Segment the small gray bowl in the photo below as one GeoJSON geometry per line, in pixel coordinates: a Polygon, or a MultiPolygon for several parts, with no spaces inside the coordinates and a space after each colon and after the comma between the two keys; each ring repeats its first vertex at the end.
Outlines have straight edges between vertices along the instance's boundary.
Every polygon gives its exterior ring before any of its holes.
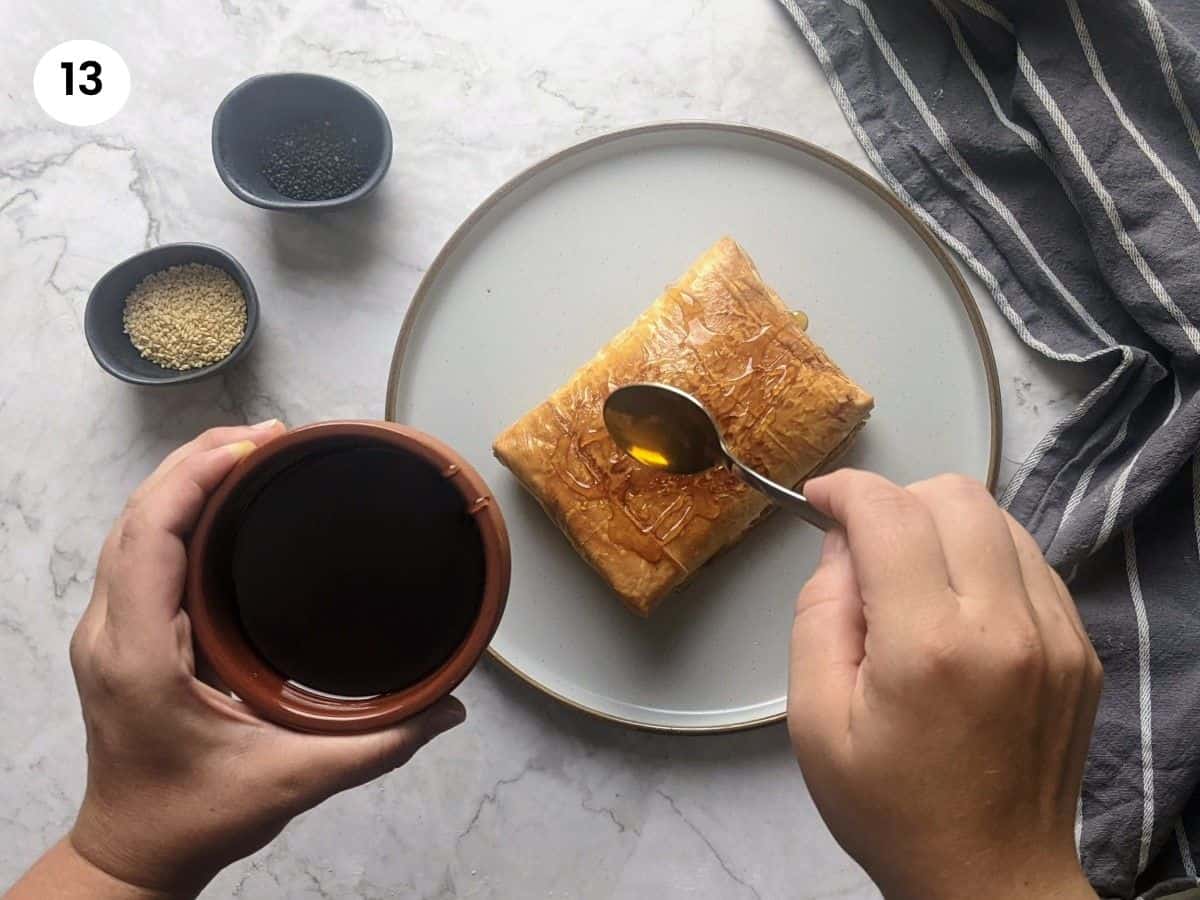
{"type": "Polygon", "coordinates": [[[156,386],[182,384],[210,376],[232,365],[245,354],[256,333],[259,316],[259,304],[255,289],[247,272],[232,256],[217,247],[196,243],[176,243],[158,246],[130,257],[108,271],[95,285],[89,295],[84,316],[84,332],[91,350],[100,366],[115,377],[132,384],[156,386]],[[172,266],[189,263],[207,264],[222,269],[232,277],[244,294],[247,310],[245,333],[241,341],[227,357],[209,366],[181,371],[165,368],[143,358],[124,331],[123,319],[125,299],[144,277],[172,266]]]}
{"type": "Polygon", "coordinates": [[[214,116],[212,128],[212,151],[217,172],[231,192],[247,203],[270,210],[317,210],[341,207],[362,199],[377,187],[392,162],[392,136],[388,119],[378,103],[358,87],[335,78],[307,73],[276,73],[255,76],[239,84],[223,99],[214,116]],[[360,163],[368,174],[362,186],[344,195],[324,200],[294,200],[276,190],[261,171],[266,146],[276,134],[313,120],[331,123],[338,131],[355,139],[360,163]]]}

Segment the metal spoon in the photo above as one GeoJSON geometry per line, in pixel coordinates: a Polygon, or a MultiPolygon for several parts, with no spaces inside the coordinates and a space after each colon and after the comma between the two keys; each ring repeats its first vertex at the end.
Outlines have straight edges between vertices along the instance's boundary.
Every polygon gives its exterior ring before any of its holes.
{"type": "Polygon", "coordinates": [[[778,484],[746,466],[734,457],[725,443],[714,420],[703,405],[690,394],[668,385],[645,383],[623,386],[613,391],[606,400],[603,413],[607,430],[621,449],[643,465],[676,474],[694,474],[719,465],[726,466],[747,484],[814,526],[827,531],[837,526],[836,522],[813,506],[803,495],[778,484]]]}

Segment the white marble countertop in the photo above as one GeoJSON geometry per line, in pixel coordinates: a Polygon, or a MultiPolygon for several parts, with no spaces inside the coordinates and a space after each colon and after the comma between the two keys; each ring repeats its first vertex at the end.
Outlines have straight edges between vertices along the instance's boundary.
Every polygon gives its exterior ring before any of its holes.
{"type": "MultiPolygon", "coordinates": [[[[349,3],[206,0],[190,3],[95,4],[51,0],[36,4],[4,3],[6,50],[0,61],[0,335],[0,657],[4,663],[0,710],[0,885],[8,883],[71,823],[83,785],[83,734],[66,652],[69,632],[87,600],[101,538],[128,493],[168,450],[207,426],[279,416],[293,425],[333,417],[380,417],[393,341],[418,278],[454,227],[493,188],[528,164],[585,136],[637,123],[673,118],[730,120],[789,131],[868,167],[803,41],[775,0],[355,0],[349,3]],[[238,202],[217,180],[209,150],[210,115],[225,92],[246,76],[270,70],[309,70],[351,79],[377,98],[392,120],[396,149],[392,169],[373,203],[319,219],[268,214],[238,202]],[[96,367],[80,327],[87,291],[108,267],[144,246],[195,239],[230,249],[254,276],[265,315],[254,354],[228,376],[179,390],[139,390],[116,381],[96,367]],[[33,101],[30,79],[39,56],[61,40],[84,37],[112,44],[130,65],[134,89],[123,111],[103,126],[76,129],[55,124],[33,101]]],[[[567,711],[486,663],[461,688],[470,720],[390,778],[340,797],[296,821],[270,848],[222,874],[204,896],[254,898],[865,898],[878,896],[863,873],[835,846],[812,806],[780,726],[721,737],[685,739],[626,732],[567,711]]],[[[1031,358],[978,290],[998,357],[1005,411],[1004,477],[1076,396],[1056,372],[1031,358]]]]}

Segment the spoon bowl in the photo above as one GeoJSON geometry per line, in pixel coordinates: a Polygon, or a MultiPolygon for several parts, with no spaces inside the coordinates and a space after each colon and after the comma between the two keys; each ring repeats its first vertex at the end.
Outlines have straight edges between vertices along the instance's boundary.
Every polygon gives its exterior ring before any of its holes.
{"type": "Polygon", "coordinates": [[[675,474],[695,474],[726,463],[728,454],[722,442],[717,425],[705,407],[694,396],[668,385],[647,383],[627,385],[612,392],[606,401],[603,412],[606,427],[620,448],[643,465],[675,474]]]}
{"type": "Polygon", "coordinates": [[[623,386],[610,393],[603,410],[605,425],[617,446],[642,465],[674,474],[696,474],[719,465],[725,465],[747,484],[816,527],[826,531],[836,527],[836,522],[810,504],[802,494],[778,484],[740,462],[732,454],[722,438],[718,425],[700,401],[689,393],[665,384],[640,383],[623,386]]]}

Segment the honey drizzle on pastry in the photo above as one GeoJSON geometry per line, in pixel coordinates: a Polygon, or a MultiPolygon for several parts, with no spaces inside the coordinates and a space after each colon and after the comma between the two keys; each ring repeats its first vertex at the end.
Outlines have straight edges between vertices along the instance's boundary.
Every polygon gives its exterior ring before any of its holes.
{"type": "MultiPolygon", "coordinates": [[[[610,541],[654,564],[670,556],[666,548],[696,517],[713,522],[720,514],[724,504],[749,488],[727,470],[715,469],[689,476],[660,473],[639,464],[621,451],[608,434],[601,419],[604,397],[589,391],[583,396],[571,395],[569,408],[554,404],[555,418],[561,429],[558,441],[566,443],[553,454],[555,474],[585,501],[608,501],[620,515],[610,515],[607,532],[610,541]]],[[[729,332],[706,320],[705,311],[686,290],[674,288],[667,291],[672,316],[680,319],[669,338],[669,359],[678,359],[681,348],[690,352],[691,362],[708,376],[695,388],[734,447],[754,464],[769,472],[772,463],[757,440],[741,444],[739,438],[749,437],[771,413],[775,399],[794,383],[793,353],[779,341],[780,326],[761,321],[742,301],[740,284],[722,278],[723,285],[742,310],[742,321],[730,323],[745,329],[735,345],[739,352],[727,356],[739,366],[730,374],[714,372],[698,349],[729,332]],[[761,410],[756,417],[750,413],[752,407],[761,410]]],[[[641,381],[670,381],[671,374],[648,346],[644,363],[633,377],[626,376],[622,383],[641,381]]],[[[763,437],[777,453],[791,457],[786,447],[767,430],[763,437]]]]}
{"type": "Polygon", "coordinates": [[[715,244],[627,328],[614,337],[553,394],[497,437],[492,450],[541,504],[588,563],[595,567],[633,611],[644,615],[707,560],[742,537],[767,510],[767,502],[723,468],[684,477],[640,465],[617,448],[603,426],[604,399],[618,386],[643,380],[672,384],[694,395],[709,409],[734,453],[775,480],[794,486],[845,447],[870,412],[873,399],[850,380],[805,333],[806,318],[793,313],[761,278],[748,256],[733,240],[724,237],[715,244]]]}

